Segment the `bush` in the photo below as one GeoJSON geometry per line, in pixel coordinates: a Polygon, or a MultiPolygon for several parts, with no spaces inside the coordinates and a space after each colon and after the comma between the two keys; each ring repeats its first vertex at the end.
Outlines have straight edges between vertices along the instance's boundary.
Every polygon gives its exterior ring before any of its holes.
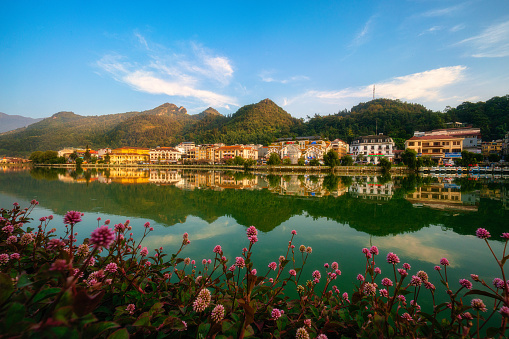
{"type": "MultiPolygon", "coordinates": [[[[337,262],[314,271],[311,277],[302,277],[302,270],[312,252],[311,247],[292,245],[297,232],[292,230],[286,253],[276,262],[269,263],[265,273],[253,269],[252,257],[257,244],[257,230],[253,225],[246,229],[246,247],[235,260],[224,257],[220,244],[211,249],[213,259],[203,260],[201,266],[181,254],[190,243],[188,233],[183,235],[180,247],[171,257],[160,248],[151,252],[141,245],[145,237],[153,230],[148,222],[144,225],[145,233],[140,241],[133,240],[129,221],[110,227],[108,219],[100,226],[80,245],[75,244],[75,228],[84,214],[70,210],[64,217],[66,233],[59,239],[55,234],[55,228],[49,229],[52,216],[40,218],[37,230],[26,226],[30,221],[29,214],[38,203],[34,199],[30,207],[23,209],[17,204],[10,210],[0,209],[0,318],[0,333],[6,337],[112,337],[116,338],[139,337],[242,337],[246,336],[315,338],[340,337],[435,337],[439,338],[479,336],[487,309],[479,295],[489,299],[494,305],[486,318],[501,317],[501,327],[486,329],[487,336],[506,335],[506,322],[509,315],[508,288],[503,267],[509,255],[499,259],[494,255],[501,270],[501,278],[493,280],[494,288],[473,273],[470,278],[484,290],[474,289],[471,281],[462,278],[458,284],[447,280],[448,260],[443,258],[435,269],[438,279],[447,291],[449,302],[435,304],[435,286],[426,272],[420,271],[409,278],[410,264],[401,265],[397,254],[390,253],[380,261],[377,246],[361,250],[367,261],[363,273],[358,275],[353,294],[341,293],[332,283],[342,275],[337,262]],[[419,298],[430,298],[433,302],[433,313],[425,313],[418,304],[419,298]],[[390,274],[382,278],[379,264],[385,260],[390,274]],[[290,299],[284,291],[297,290],[298,298],[290,299]]],[[[476,234],[491,249],[488,239],[491,235],[481,227],[476,234]]],[[[503,233],[502,237],[508,242],[509,233],[503,233]]]]}

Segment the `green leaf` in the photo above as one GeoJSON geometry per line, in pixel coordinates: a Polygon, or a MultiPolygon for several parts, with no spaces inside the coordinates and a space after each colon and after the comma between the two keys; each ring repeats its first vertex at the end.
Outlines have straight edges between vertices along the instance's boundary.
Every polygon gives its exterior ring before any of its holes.
{"type": "Polygon", "coordinates": [[[61,291],[61,288],[49,288],[39,292],[33,299],[32,301],[34,304],[38,302],[51,297],[57,294],[61,291]]]}
{"type": "Polygon", "coordinates": [[[488,337],[494,337],[499,334],[501,333],[500,328],[493,327],[489,327],[491,328],[488,328],[486,333],[488,337]]]}
{"type": "Polygon", "coordinates": [[[8,300],[14,289],[12,282],[12,281],[9,275],[2,273],[0,273],[0,304],[2,304],[6,301],[8,300]]]}
{"type": "Polygon", "coordinates": [[[113,322],[107,321],[103,322],[97,323],[91,324],[85,327],[85,336],[83,337],[97,337],[101,335],[106,330],[119,327],[119,325],[113,322]]]}
{"type": "Polygon", "coordinates": [[[198,329],[198,333],[202,335],[205,337],[209,331],[210,325],[209,323],[203,323],[199,325],[198,329]]]}
{"type": "Polygon", "coordinates": [[[32,280],[31,282],[27,274],[22,274],[18,277],[17,288],[21,288],[29,286],[33,284],[32,280]]]}
{"type": "Polygon", "coordinates": [[[123,328],[113,332],[109,337],[108,335],[108,339],[127,339],[129,338],[129,334],[127,330],[128,329],[123,328]]]}
{"type": "Polygon", "coordinates": [[[500,300],[500,301],[504,302],[504,300],[501,296],[485,291],[474,289],[469,291],[464,295],[473,295],[471,294],[477,295],[481,295],[486,296],[491,298],[500,300]]]}
{"type": "Polygon", "coordinates": [[[144,314],[141,315],[133,325],[134,326],[150,326],[150,316],[144,313],[144,314]]]}

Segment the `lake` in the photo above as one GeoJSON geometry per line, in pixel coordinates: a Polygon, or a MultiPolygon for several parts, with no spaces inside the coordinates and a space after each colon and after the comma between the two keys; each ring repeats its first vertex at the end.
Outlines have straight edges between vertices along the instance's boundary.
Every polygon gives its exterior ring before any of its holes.
{"type": "MultiPolygon", "coordinates": [[[[87,237],[98,224],[97,218],[110,219],[113,225],[129,219],[135,237],[141,237],[147,220],[155,229],[143,241],[152,254],[155,248],[163,247],[166,252],[174,253],[180,246],[183,233],[188,232],[191,243],[182,254],[201,264],[201,259],[214,258],[212,250],[219,243],[228,259],[234,260],[248,244],[246,228],[253,224],[259,230],[258,241],[254,246],[254,266],[260,274],[266,274],[268,264],[286,253],[292,230],[297,230],[294,245],[311,246],[313,250],[302,273],[303,281],[311,280],[311,271],[323,268],[324,263],[338,262],[342,275],[335,283],[341,291],[352,293],[357,274],[364,272],[366,260],[361,251],[363,247],[378,246],[381,254],[377,261],[383,276],[392,276],[392,267],[384,261],[387,253],[393,252],[412,266],[411,275],[422,269],[430,275],[430,281],[442,292],[438,273],[432,269],[444,256],[450,261],[449,278],[453,290],[459,287],[458,280],[473,273],[490,282],[501,274],[485,242],[475,237],[476,228],[482,227],[491,232],[493,250],[498,254],[502,253],[504,245],[499,234],[509,231],[509,179],[502,177],[477,177],[415,176],[399,177],[381,176],[283,175],[268,174],[258,175],[233,172],[174,170],[160,171],[146,169],[134,170],[119,169],[75,171],[40,168],[21,170],[0,167],[0,207],[9,208],[15,201],[25,208],[33,198],[40,202],[31,215],[36,220],[43,216],[54,215],[51,226],[63,231],[63,215],[70,210],[84,212],[83,221],[76,226],[79,242],[87,237]]],[[[32,228],[39,224],[33,220],[32,228]]]]}

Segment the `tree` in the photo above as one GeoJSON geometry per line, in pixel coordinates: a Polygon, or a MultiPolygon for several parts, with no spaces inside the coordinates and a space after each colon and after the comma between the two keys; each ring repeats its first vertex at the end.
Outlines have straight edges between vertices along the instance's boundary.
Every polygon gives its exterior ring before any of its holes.
{"type": "Polygon", "coordinates": [[[349,166],[353,165],[353,159],[350,155],[346,155],[341,158],[341,165],[344,166],[349,166]]]}
{"type": "Polygon", "coordinates": [[[411,169],[415,169],[418,167],[417,156],[417,152],[414,150],[407,148],[402,154],[401,156],[403,163],[411,169]]]}
{"type": "Polygon", "coordinates": [[[366,159],[365,158],[364,154],[361,153],[357,155],[356,161],[358,162],[362,162],[366,159]]]}
{"type": "Polygon", "coordinates": [[[75,151],[69,155],[69,159],[71,159],[74,163],[78,157],[78,155],[76,151],[75,151]]]}
{"type": "Polygon", "coordinates": [[[267,161],[267,165],[278,165],[282,163],[280,156],[276,153],[271,153],[269,157],[269,160],[267,161]]]}
{"type": "Polygon", "coordinates": [[[309,162],[309,165],[312,166],[320,166],[320,164],[319,160],[314,158],[315,159],[311,159],[309,162]]]}
{"type": "Polygon", "coordinates": [[[91,158],[91,154],[89,149],[87,148],[86,152],[84,154],[83,160],[87,162],[90,162],[91,158]]]}
{"type": "Polygon", "coordinates": [[[488,161],[491,162],[499,162],[501,158],[499,154],[498,154],[493,153],[488,155],[488,161]]]}
{"type": "Polygon", "coordinates": [[[233,159],[233,163],[236,165],[240,165],[240,166],[244,164],[245,160],[245,159],[239,156],[237,156],[233,159]]]}
{"type": "Polygon", "coordinates": [[[334,169],[335,166],[339,166],[341,163],[337,153],[333,150],[330,150],[324,154],[323,159],[325,165],[330,167],[332,171],[333,168],[334,169]]]}
{"type": "Polygon", "coordinates": [[[392,163],[390,161],[385,158],[381,158],[380,161],[379,165],[381,166],[384,172],[389,172],[392,166],[392,163]]]}
{"type": "Polygon", "coordinates": [[[284,160],[283,158],[283,165],[291,165],[291,160],[289,158],[285,158],[284,160]]]}
{"type": "Polygon", "coordinates": [[[305,160],[302,156],[300,159],[299,157],[297,164],[300,166],[304,166],[305,164],[305,160]]]}
{"type": "Polygon", "coordinates": [[[246,159],[243,164],[245,170],[247,170],[256,163],[255,160],[251,159],[246,159]]]}
{"type": "Polygon", "coordinates": [[[110,156],[108,152],[104,157],[104,159],[105,163],[109,164],[110,162],[110,156]]]}

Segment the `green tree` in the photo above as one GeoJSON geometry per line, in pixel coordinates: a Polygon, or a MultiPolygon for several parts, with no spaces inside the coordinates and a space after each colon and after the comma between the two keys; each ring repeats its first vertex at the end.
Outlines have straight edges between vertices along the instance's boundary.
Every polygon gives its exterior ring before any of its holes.
{"type": "Polygon", "coordinates": [[[87,162],[90,162],[91,158],[91,154],[89,149],[87,148],[85,153],[84,154],[83,160],[87,162]]]}
{"type": "Polygon", "coordinates": [[[335,168],[333,167],[339,166],[341,163],[337,153],[334,150],[330,150],[324,154],[323,159],[325,165],[330,167],[332,169],[331,170],[335,168]]]}
{"type": "Polygon", "coordinates": [[[282,163],[280,156],[276,153],[271,153],[267,162],[267,165],[278,165],[282,163]]]}
{"type": "Polygon", "coordinates": [[[309,165],[312,166],[320,166],[320,163],[318,159],[312,159],[309,161],[309,165]]]}
{"type": "Polygon", "coordinates": [[[251,167],[256,163],[256,161],[252,159],[246,159],[243,164],[245,170],[247,170],[251,167]]]}
{"type": "Polygon", "coordinates": [[[352,156],[347,154],[341,158],[341,165],[344,166],[352,166],[353,164],[353,160],[352,156]]]}
{"type": "Polygon", "coordinates": [[[239,156],[237,156],[233,159],[233,163],[236,165],[239,165],[240,166],[244,164],[245,160],[245,159],[239,156]]]}
{"type": "Polygon", "coordinates": [[[104,159],[105,163],[109,164],[110,162],[110,156],[108,152],[104,157],[104,159]]]}
{"type": "Polygon", "coordinates": [[[76,160],[78,157],[78,155],[76,151],[75,151],[69,155],[69,159],[70,159],[74,162],[76,162],[76,160]]]}
{"type": "Polygon", "coordinates": [[[297,164],[300,166],[304,166],[305,164],[305,160],[302,156],[300,159],[299,157],[297,164]]]}
{"type": "Polygon", "coordinates": [[[283,165],[291,165],[291,160],[289,158],[285,158],[284,160],[283,158],[283,165]]]}
{"type": "Polygon", "coordinates": [[[340,177],[331,173],[324,177],[323,183],[323,187],[329,192],[332,192],[336,190],[337,190],[340,181],[340,177]]]}
{"type": "Polygon", "coordinates": [[[364,154],[361,153],[357,155],[356,160],[358,162],[363,162],[366,158],[364,154]]]}
{"type": "Polygon", "coordinates": [[[379,165],[381,166],[384,172],[388,173],[390,170],[392,166],[392,163],[388,160],[385,158],[381,158],[380,161],[379,165]]]}
{"type": "Polygon", "coordinates": [[[414,150],[407,148],[402,154],[401,156],[403,163],[411,169],[415,169],[418,167],[417,156],[417,152],[414,150]]]}
{"type": "Polygon", "coordinates": [[[499,162],[501,158],[499,154],[492,153],[494,154],[489,154],[488,157],[488,161],[491,162],[499,162]]]}

